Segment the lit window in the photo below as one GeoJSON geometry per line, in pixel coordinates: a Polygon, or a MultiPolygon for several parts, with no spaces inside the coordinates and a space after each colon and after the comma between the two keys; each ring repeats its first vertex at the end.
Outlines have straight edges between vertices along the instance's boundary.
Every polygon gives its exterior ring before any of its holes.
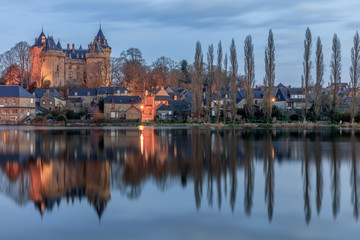
{"type": "Polygon", "coordinates": [[[76,92],[73,94],[76,96],[79,94],[76,92]]]}
{"type": "Polygon", "coordinates": [[[45,105],[45,101],[41,102],[44,104],[42,105],[45,105]]]}
{"type": "Polygon", "coordinates": [[[52,105],[52,103],[54,102],[50,101],[50,105],[52,105]]]}
{"type": "Polygon", "coordinates": [[[30,102],[33,103],[33,99],[31,98],[30,102]]]}

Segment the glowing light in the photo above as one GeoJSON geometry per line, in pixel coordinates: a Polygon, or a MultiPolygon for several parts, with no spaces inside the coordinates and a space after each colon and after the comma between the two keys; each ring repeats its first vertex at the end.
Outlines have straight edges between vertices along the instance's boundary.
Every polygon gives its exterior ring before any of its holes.
{"type": "Polygon", "coordinates": [[[272,98],[272,102],[275,102],[277,100],[274,98],[272,98]]]}
{"type": "Polygon", "coordinates": [[[143,134],[141,134],[140,138],[141,152],[142,156],[143,154],[143,150],[144,146],[143,143],[144,139],[143,134]]]}
{"type": "Polygon", "coordinates": [[[140,107],[143,111],[144,107],[142,104],[140,107]]]}
{"type": "Polygon", "coordinates": [[[139,131],[140,129],[142,131],[144,128],[144,126],[140,125],[139,127],[139,131]]]}

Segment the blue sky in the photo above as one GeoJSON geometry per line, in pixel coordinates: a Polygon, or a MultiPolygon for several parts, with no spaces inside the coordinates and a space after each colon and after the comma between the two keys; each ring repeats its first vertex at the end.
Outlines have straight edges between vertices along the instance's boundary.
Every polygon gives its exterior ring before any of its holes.
{"type": "Polygon", "coordinates": [[[80,1],[72,0],[53,1],[27,0],[2,0],[0,19],[2,23],[2,32],[0,52],[4,52],[18,42],[24,40],[33,45],[34,38],[38,36],[43,25],[45,34],[52,35],[56,39],[60,38],[63,48],[68,43],[74,43],[77,48],[81,43],[84,48],[96,34],[101,21],[103,31],[113,50],[112,56],[118,56],[122,51],[132,47],[140,48],[147,63],[151,64],[156,58],[164,55],[178,61],[185,59],[193,63],[195,44],[198,39],[201,43],[205,57],[209,43],[213,43],[216,49],[219,39],[223,44],[223,48],[228,52],[231,39],[235,39],[238,53],[239,73],[243,74],[243,45],[246,35],[251,34],[254,41],[256,73],[256,83],[261,85],[264,74],[264,50],[267,42],[268,30],[273,29],[276,51],[276,83],[280,82],[294,86],[299,86],[302,72],[303,50],[303,44],[306,27],[310,27],[313,37],[313,60],[314,56],[316,36],[320,36],[323,43],[325,66],[324,83],[329,82],[332,35],[336,32],[341,41],[342,57],[342,81],[349,81],[350,54],[353,36],[360,25],[360,2],[348,0],[305,0],[301,1],[287,0],[151,0],[95,0],[80,1]]]}

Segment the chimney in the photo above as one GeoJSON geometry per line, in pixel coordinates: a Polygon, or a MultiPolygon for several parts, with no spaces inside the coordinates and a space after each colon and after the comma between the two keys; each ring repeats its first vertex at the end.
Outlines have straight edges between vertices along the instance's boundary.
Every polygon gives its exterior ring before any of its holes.
{"type": "Polygon", "coordinates": [[[68,42],[67,44],[67,48],[69,51],[70,47],[70,44],[68,42]]]}
{"type": "Polygon", "coordinates": [[[72,51],[74,54],[75,50],[75,44],[73,42],[72,47],[72,51]]]}

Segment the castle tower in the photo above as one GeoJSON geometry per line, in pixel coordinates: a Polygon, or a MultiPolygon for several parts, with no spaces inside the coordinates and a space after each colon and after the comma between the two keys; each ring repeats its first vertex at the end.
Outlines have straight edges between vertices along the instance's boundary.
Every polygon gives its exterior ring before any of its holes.
{"type": "Polygon", "coordinates": [[[86,69],[87,83],[87,87],[110,86],[111,84],[111,75],[110,71],[111,59],[111,48],[108,43],[102,31],[101,26],[93,42],[89,44],[89,50],[86,56],[86,69]]]}
{"type": "Polygon", "coordinates": [[[40,55],[42,59],[41,74],[41,82],[42,86],[50,87],[64,87],[66,83],[65,82],[65,75],[64,77],[65,69],[65,58],[66,54],[63,51],[60,42],[56,44],[53,38],[51,36],[46,39],[46,46],[42,50],[40,55]]]}
{"type": "Polygon", "coordinates": [[[42,63],[41,56],[40,56],[43,49],[46,45],[46,39],[45,35],[42,30],[38,38],[35,38],[35,43],[30,48],[31,61],[30,68],[30,84],[32,84],[36,83],[37,87],[41,87],[41,69],[42,63]]]}

